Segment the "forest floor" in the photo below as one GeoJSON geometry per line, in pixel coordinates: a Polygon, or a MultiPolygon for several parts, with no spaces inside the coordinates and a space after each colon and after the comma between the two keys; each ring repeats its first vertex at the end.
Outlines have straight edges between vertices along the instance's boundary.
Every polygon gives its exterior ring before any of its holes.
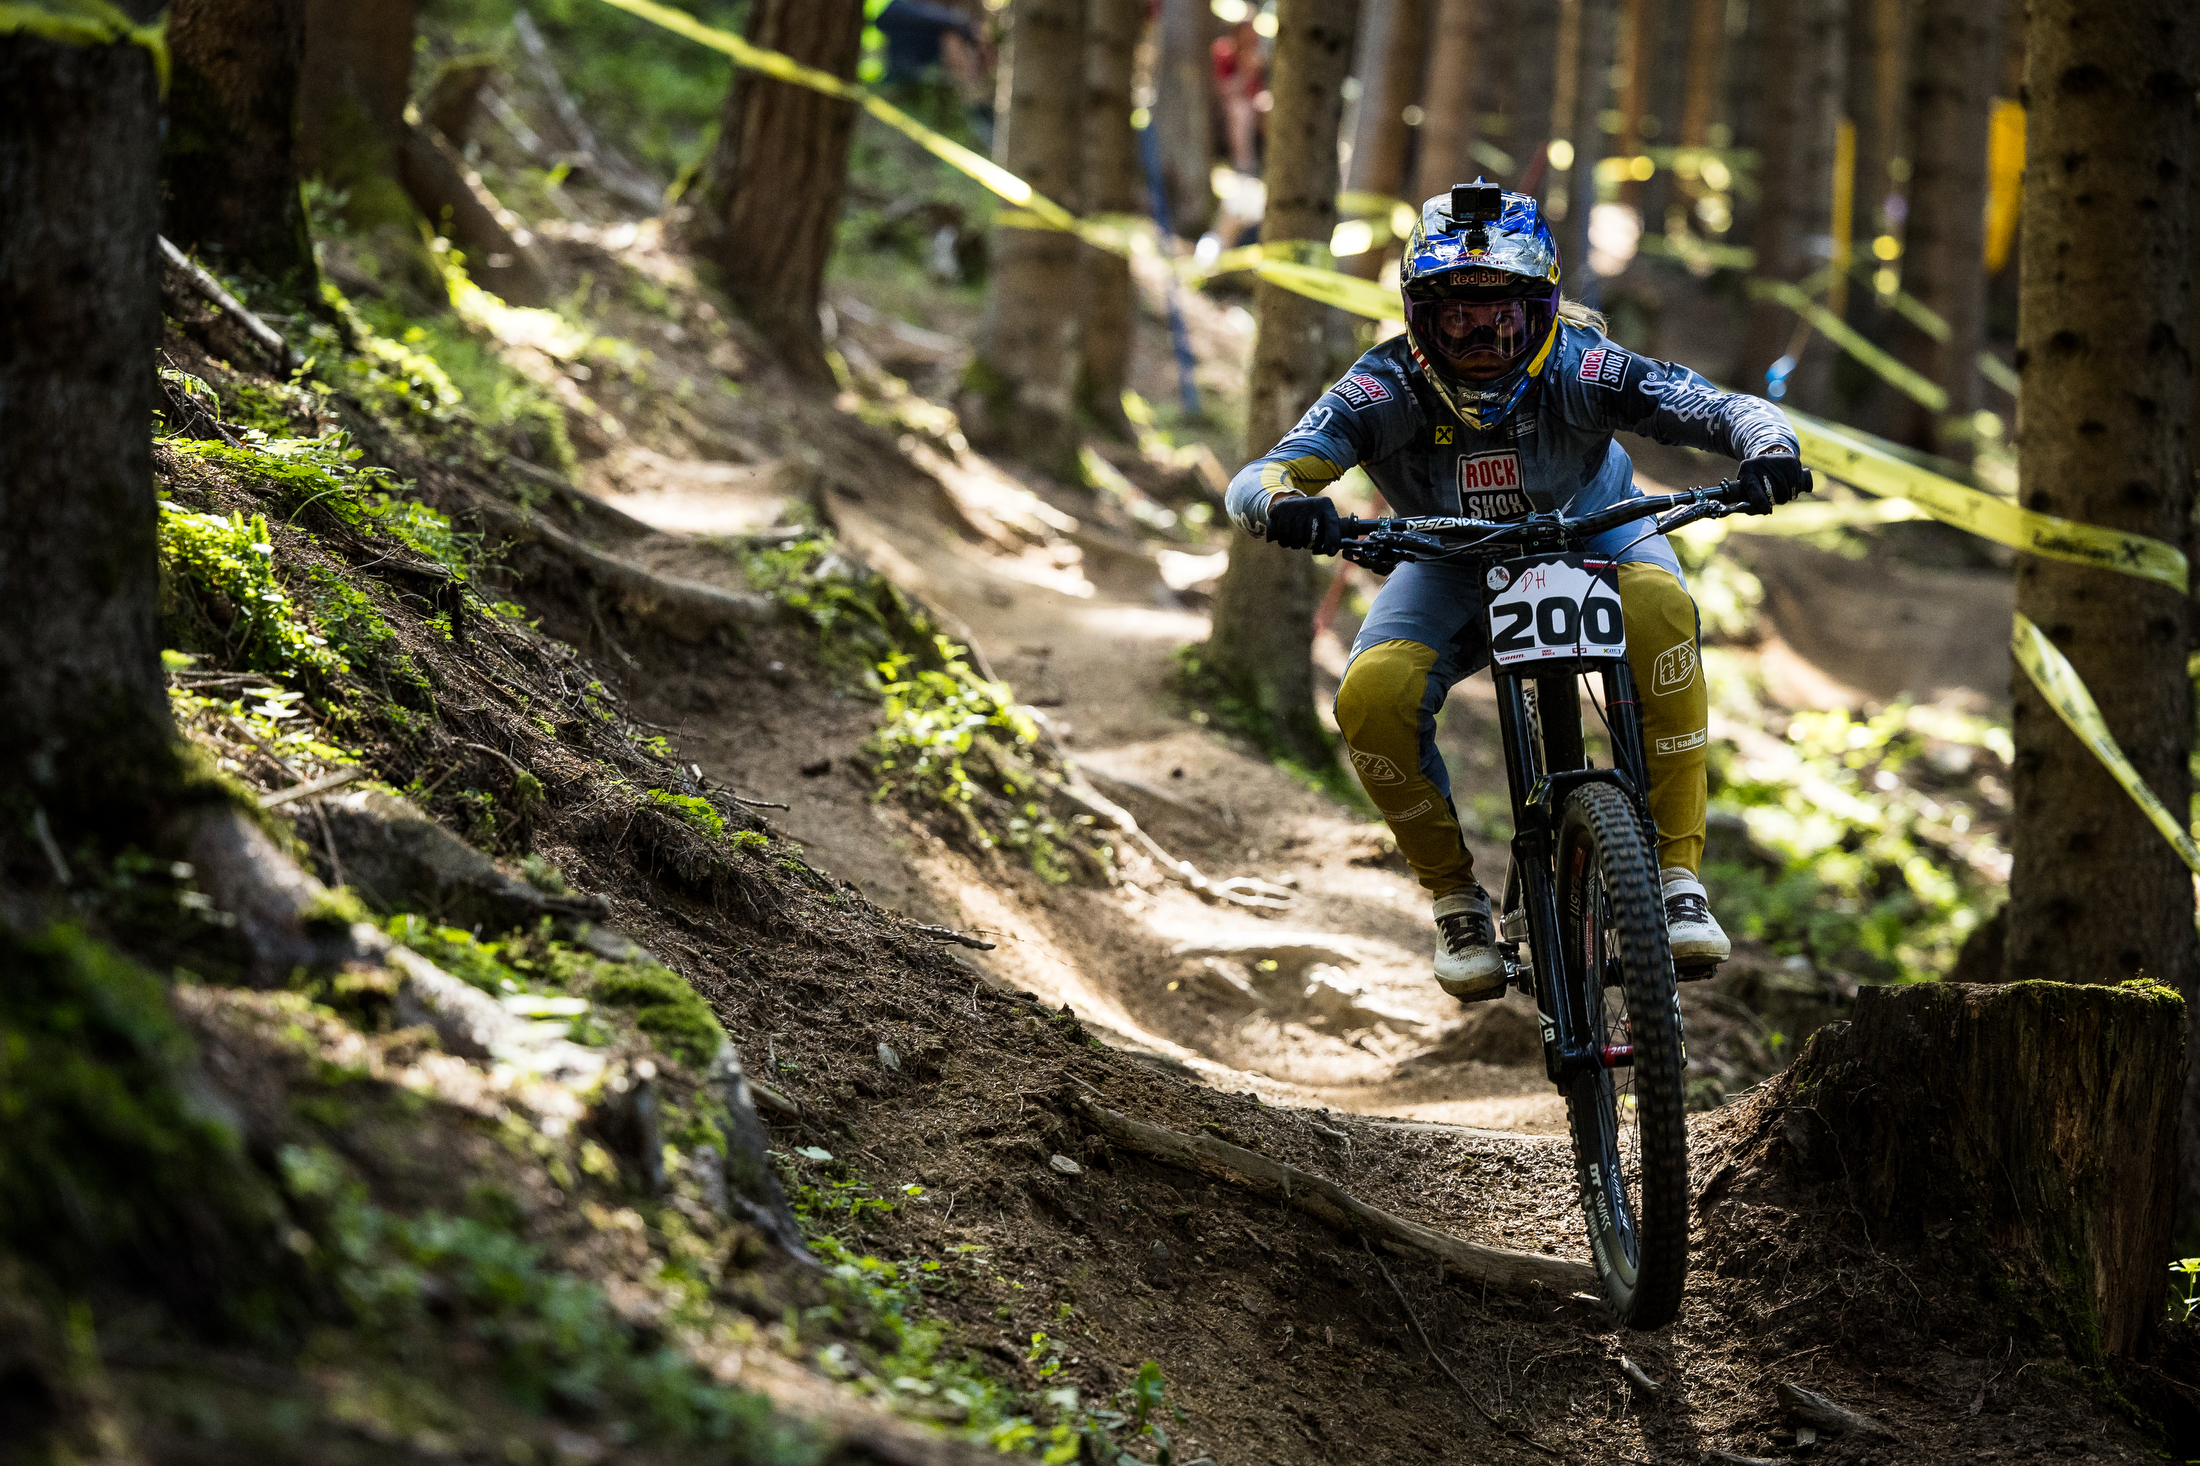
{"type": "MultiPolygon", "coordinates": [[[[1594,1298],[1472,1285],[1425,1256],[1379,1251],[1288,1206],[1112,1145],[1082,1105],[1261,1151],[1408,1219],[1492,1246],[1586,1262],[1572,1161],[1523,999],[1461,1013],[1428,980],[1426,903],[1369,811],[1262,754],[1179,679],[1177,649],[1199,642],[1223,540],[1197,453],[1095,437],[1096,486],[1060,484],[968,449],[949,410],[975,300],[887,267],[832,282],[838,390],[789,381],[649,224],[544,225],[559,313],[467,305],[465,337],[556,406],[579,452],[570,466],[506,433],[508,456],[362,389],[324,393],[319,410],[489,550],[477,574],[506,607],[469,617],[402,587],[247,449],[164,447],[163,495],[194,515],[268,514],[275,575],[327,620],[341,584],[369,597],[436,698],[346,722],[326,699],[267,698],[258,724],[219,699],[277,678],[213,637],[174,679],[188,729],[231,776],[270,796],[351,746],[373,777],[529,880],[602,899],[604,918],[699,994],[770,1096],[771,1143],[824,1279],[711,1216],[691,1160],[653,1183],[575,1142],[560,1093],[448,1053],[354,993],[258,994],[210,983],[184,1006],[216,1080],[305,1209],[320,1145],[391,1215],[429,1203],[493,1221],[602,1295],[640,1354],[660,1347],[826,1434],[812,1460],[963,1460],[981,1447],[1107,1462],[1696,1461],[1711,1453],[1849,1462],[2153,1457],[2159,1444],[2117,1375],[1998,1315],[1981,1282],[1880,1253],[1854,1210],[1727,1163],[1768,1117],[1759,1083],[1868,981],[1953,958],[1962,922],[1906,949],[1897,862],[1925,842],[1968,882],[1993,878],[2008,577],[1932,532],[1726,541],[1741,569],[1703,573],[1726,790],[1716,838],[1745,940],[1724,976],[1686,990],[1697,1208],[1691,1283],[1681,1320],[1653,1336],[1618,1331],[1594,1298]],[[1289,891],[1288,904],[1256,909],[1204,899],[1138,849],[1014,801],[886,793],[878,660],[927,666],[922,622],[946,632],[1041,722],[993,771],[1033,792],[1066,756],[1177,859],[1289,891]],[[1884,1422],[1886,1436],[1801,1440],[1772,1391],[1798,1383],[1884,1422]],[[1810,823],[1788,802],[1862,787],[1901,812],[1810,823]],[[1848,861],[1847,874],[1797,876],[1781,835],[1848,861]],[[990,950],[943,943],[926,926],[976,934],[990,950]],[[286,763],[247,746],[279,732],[286,763]]],[[[473,1385],[502,1336],[433,1332],[476,1302],[428,1285],[427,1338],[401,1389],[323,1338],[311,1360],[276,1376],[101,1339],[109,1379],[156,1460],[233,1460],[253,1390],[341,1427],[325,1455],[265,1445],[257,1459],[700,1460],[648,1433],[618,1388],[567,1394],[542,1418],[473,1385]]],[[[405,924],[404,903],[378,903],[400,940],[526,1003],[542,970],[577,971],[579,936],[405,924]]],[[[163,365],[220,399],[202,442],[236,436],[251,404],[286,399],[214,313],[174,303],[163,365]]],[[[1501,873],[1506,835],[1487,681],[1462,686],[1441,731],[1485,879],[1501,873]]],[[[670,1021],[591,1036],[680,1111],[705,1071],[670,1021]]],[[[1208,396],[1225,423],[1251,334],[1242,307],[1187,301],[1208,396]]],[[[329,806],[285,803],[301,850],[333,884],[347,877],[329,806]]],[[[1149,402],[1173,395],[1154,281],[1145,282],[1136,385],[1149,402]]],[[[639,956],[601,933],[566,992],[610,993],[639,956]]],[[[1647,483],[1711,482],[1718,462],[1634,444],[1647,483]]],[[[1332,688],[1366,585],[1353,586],[1316,649],[1332,688]]],[[[331,277],[364,291],[372,275],[333,250],[331,277]]],[[[447,1255],[416,1241],[409,1266],[434,1274],[447,1255]]]]}

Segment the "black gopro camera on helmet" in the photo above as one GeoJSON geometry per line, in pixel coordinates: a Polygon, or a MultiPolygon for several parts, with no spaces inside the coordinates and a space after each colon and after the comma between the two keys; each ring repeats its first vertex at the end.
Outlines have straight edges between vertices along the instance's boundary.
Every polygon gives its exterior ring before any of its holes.
{"type": "Polygon", "coordinates": [[[1451,189],[1451,217],[1457,224],[1478,225],[1496,222],[1503,214],[1503,191],[1501,186],[1479,178],[1473,184],[1454,185],[1451,189]]]}

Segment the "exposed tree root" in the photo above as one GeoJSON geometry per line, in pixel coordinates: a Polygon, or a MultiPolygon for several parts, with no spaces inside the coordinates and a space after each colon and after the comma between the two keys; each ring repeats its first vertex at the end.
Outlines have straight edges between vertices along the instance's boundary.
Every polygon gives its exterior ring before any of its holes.
{"type": "Polygon", "coordinates": [[[334,918],[328,889],[283,853],[265,831],[236,809],[223,805],[199,814],[180,840],[200,885],[219,909],[233,915],[249,954],[249,976],[258,986],[276,986],[298,967],[319,968],[381,962],[388,941],[371,927],[334,918]]]}
{"type": "Polygon", "coordinates": [[[1233,877],[1218,881],[1207,877],[1189,862],[1173,857],[1139,826],[1133,815],[1098,792],[1076,769],[1074,763],[1063,757],[1067,776],[1052,787],[1066,800],[1097,819],[1151,857],[1161,872],[1202,896],[1251,908],[1284,909],[1292,904],[1293,894],[1286,888],[1248,877],[1233,877]]]}
{"type": "Polygon", "coordinates": [[[1563,1295],[1600,1291],[1601,1286],[1591,1265],[1476,1244],[1367,1205],[1331,1183],[1270,1158],[1205,1135],[1191,1136],[1139,1121],[1080,1097],[1076,1103],[1087,1122],[1117,1143],[1171,1165],[1196,1170],[1285,1202],[1338,1228],[1369,1237],[1393,1251],[1410,1250],[1433,1255],[1468,1278],[1505,1290],[1553,1289],[1563,1295]]]}
{"type": "Polygon", "coordinates": [[[519,555],[506,563],[517,578],[557,600],[588,599],[594,606],[615,608],[638,623],[685,644],[739,639],[748,631],[778,619],[779,606],[765,595],[732,592],[697,582],[662,577],[589,546],[531,510],[479,494],[474,508],[494,537],[547,551],[552,564],[542,564],[544,557],[519,555]]]}

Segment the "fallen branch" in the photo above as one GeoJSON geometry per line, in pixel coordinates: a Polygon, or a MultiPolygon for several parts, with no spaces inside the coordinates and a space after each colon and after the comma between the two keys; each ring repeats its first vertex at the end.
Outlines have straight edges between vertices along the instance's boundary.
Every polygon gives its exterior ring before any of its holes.
{"type": "Polygon", "coordinates": [[[514,14],[514,28],[529,69],[544,92],[558,123],[572,145],[575,163],[594,172],[604,188],[651,216],[663,211],[665,190],[633,164],[596,138],[562,80],[541,31],[524,6],[514,14]]]}
{"type": "Polygon", "coordinates": [[[295,371],[303,362],[279,334],[233,296],[209,273],[192,261],[175,245],[164,236],[157,236],[158,246],[165,259],[180,272],[203,297],[233,319],[252,339],[272,356],[281,371],[295,371]]]}
{"type": "Polygon", "coordinates": [[[1625,1355],[1620,1355],[1618,1361],[1621,1371],[1634,1387],[1644,1395],[1654,1399],[1662,1394],[1662,1385],[1648,1376],[1641,1368],[1625,1355]]]}
{"type": "Polygon", "coordinates": [[[1601,1294],[1601,1285],[1591,1265],[1477,1244],[1391,1214],[1360,1201],[1329,1182],[1268,1157],[1205,1135],[1186,1135],[1128,1117],[1079,1096],[1076,1105],[1091,1125],[1122,1145],[1166,1163],[1201,1172],[1280,1200],[1343,1230],[1377,1239],[1393,1251],[1412,1250],[1437,1257],[1466,1277],[1502,1289],[1523,1290],[1541,1286],[1567,1296],[1581,1291],[1601,1294]]]}
{"type": "Polygon", "coordinates": [[[1204,896],[1252,908],[1287,909],[1294,898],[1288,889],[1248,877],[1232,877],[1217,882],[1204,875],[1190,862],[1175,858],[1145,832],[1129,812],[1100,794],[1065,760],[1069,774],[1052,787],[1078,807],[1108,825],[1151,857],[1164,874],[1204,896]]]}
{"type": "Polygon", "coordinates": [[[949,942],[977,950],[995,950],[997,945],[954,929],[940,926],[918,925],[915,930],[920,934],[941,941],[949,942]]]}
{"type": "Polygon", "coordinates": [[[341,787],[365,775],[364,769],[355,766],[341,769],[321,777],[261,796],[258,801],[260,809],[271,809],[341,787]]]}
{"type": "Polygon", "coordinates": [[[1781,1383],[1776,1388],[1776,1397],[1794,1420],[1833,1434],[1862,1434],[1889,1440],[1899,1439],[1893,1430],[1875,1418],[1847,1409],[1824,1396],[1794,1383],[1781,1383]]]}
{"type": "MultiPolygon", "coordinates": [[[[714,631],[739,635],[779,619],[779,605],[762,595],[732,592],[697,582],[661,577],[587,545],[534,511],[479,495],[474,507],[498,538],[537,545],[582,571],[619,609],[675,639],[690,644],[707,639],[714,631]]],[[[553,591],[570,596],[574,590],[571,575],[529,577],[515,566],[522,578],[554,580],[553,591]]]]}
{"type": "Polygon", "coordinates": [[[1516,1440],[1546,1455],[1561,1458],[1561,1453],[1535,1440],[1523,1431],[1508,1427],[1479,1400],[1436,1350],[1403,1292],[1380,1258],[1375,1255],[1363,1236],[1363,1247],[1375,1261],[1385,1280],[1397,1297],[1407,1317],[1429,1356],[1454,1384],[1462,1395],[1492,1427],[1508,1438],[1516,1440]]]}

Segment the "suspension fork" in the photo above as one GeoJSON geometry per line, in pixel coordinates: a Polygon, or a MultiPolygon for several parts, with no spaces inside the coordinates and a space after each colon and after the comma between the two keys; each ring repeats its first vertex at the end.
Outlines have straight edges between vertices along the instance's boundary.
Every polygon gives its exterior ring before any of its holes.
{"type": "Polygon", "coordinates": [[[1515,832],[1511,850],[1533,958],[1534,989],[1548,1077],[1563,1088],[1573,1067],[1566,1056],[1578,1053],[1585,1041],[1586,1018],[1569,994],[1581,985],[1566,971],[1554,867],[1560,811],[1546,770],[1573,770],[1582,766],[1578,694],[1573,676],[1537,677],[1536,721],[1541,722],[1541,747],[1532,736],[1525,678],[1501,673],[1495,677],[1503,752],[1511,791],[1515,832]],[[1557,759],[1571,750],[1572,757],[1562,765],[1557,759]]]}
{"type": "Polygon", "coordinates": [[[1640,700],[1630,666],[1625,660],[1615,660],[1602,666],[1601,676],[1616,768],[1624,774],[1646,841],[1655,847],[1656,831],[1647,801],[1650,785],[1640,700]]]}

